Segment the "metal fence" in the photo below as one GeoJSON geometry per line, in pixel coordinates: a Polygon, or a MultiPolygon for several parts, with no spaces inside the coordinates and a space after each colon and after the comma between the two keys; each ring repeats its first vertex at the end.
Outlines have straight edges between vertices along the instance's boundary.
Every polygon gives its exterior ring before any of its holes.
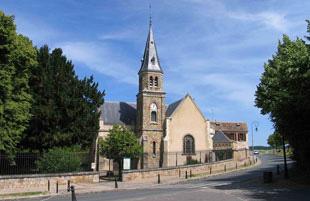
{"type": "MultiPolygon", "coordinates": [[[[142,161],[141,162],[144,170],[145,169],[157,167],[173,167],[185,165],[201,164],[214,162],[224,160],[232,159],[233,157],[233,150],[231,149],[226,149],[224,150],[205,150],[195,151],[194,153],[188,154],[181,152],[157,152],[152,154],[148,153],[144,153],[141,157],[142,161]]],[[[134,169],[136,169],[137,165],[133,164],[130,166],[134,169]]],[[[136,161],[138,160],[133,160],[136,161]]]]}
{"type": "MultiPolygon", "coordinates": [[[[8,156],[4,154],[0,154],[0,175],[8,175],[29,174],[33,174],[48,173],[48,170],[39,169],[38,166],[38,162],[42,157],[44,155],[37,153],[17,153],[15,157],[12,159],[8,157],[8,156]]],[[[76,171],[90,171],[91,169],[91,158],[89,154],[89,152],[75,152],[77,153],[72,152],[71,154],[66,156],[70,161],[70,158],[78,158],[79,163],[80,162],[77,166],[79,166],[76,171]]],[[[71,166],[70,168],[68,164],[53,164],[55,165],[62,166],[60,171],[54,172],[57,173],[72,172],[72,168],[71,166]]],[[[55,163],[57,163],[57,160],[55,160],[55,163]]]]}

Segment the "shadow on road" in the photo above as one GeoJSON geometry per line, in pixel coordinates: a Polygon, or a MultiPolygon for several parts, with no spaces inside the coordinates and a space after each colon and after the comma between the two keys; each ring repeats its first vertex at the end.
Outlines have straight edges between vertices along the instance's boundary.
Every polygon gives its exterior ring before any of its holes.
{"type": "MultiPolygon", "coordinates": [[[[283,175],[283,171],[277,176],[276,169],[276,165],[280,164],[281,171],[283,168],[283,161],[281,157],[277,156],[266,155],[261,158],[263,165],[254,169],[246,171],[241,174],[230,175],[224,176],[217,178],[210,178],[205,180],[205,182],[223,182],[223,185],[213,186],[214,189],[223,190],[237,190],[231,193],[238,192],[238,196],[243,195],[241,196],[251,200],[294,200],[298,199],[298,201],[306,200],[309,201],[310,197],[309,186],[296,185],[289,180],[285,180],[283,175]],[[273,182],[268,184],[263,182],[263,171],[273,171],[273,182]]],[[[294,164],[293,161],[289,161],[289,165],[291,168],[294,164]]]]}

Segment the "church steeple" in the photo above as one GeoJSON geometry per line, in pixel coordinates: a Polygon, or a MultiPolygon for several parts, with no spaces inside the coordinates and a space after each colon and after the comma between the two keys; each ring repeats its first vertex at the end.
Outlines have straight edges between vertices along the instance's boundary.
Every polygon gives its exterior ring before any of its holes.
{"type": "Polygon", "coordinates": [[[152,26],[152,20],[150,16],[149,30],[145,48],[143,58],[141,62],[141,67],[139,71],[139,75],[142,72],[159,72],[163,73],[162,68],[161,68],[158,56],[155,42],[154,37],[152,26]]]}

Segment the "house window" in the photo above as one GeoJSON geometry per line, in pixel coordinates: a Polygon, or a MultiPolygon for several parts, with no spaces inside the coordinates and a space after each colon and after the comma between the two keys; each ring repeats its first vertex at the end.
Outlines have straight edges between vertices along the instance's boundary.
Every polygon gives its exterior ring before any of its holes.
{"type": "Polygon", "coordinates": [[[153,84],[153,78],[154,77],[150,76],[149,83],[149,84],[152,88],[153,84]]]}
{"type": "Polygon", "coordinates": [[[155,87],[158,87],[158,77],[155,77],[155,82],[154,83],[155,87]]]}
{"type": "Polygon", "coordinates": [[[186,135],[183,140],[183,154],[189,154],[187,155],[195,154],[195,145],[194,138],[190,135],[186,135]]]}
{"type": "Polygon", "coordinates": [[[152,144],[153,152],[153,156],[156,156],[156,142],[154,140],[152,144]]]}

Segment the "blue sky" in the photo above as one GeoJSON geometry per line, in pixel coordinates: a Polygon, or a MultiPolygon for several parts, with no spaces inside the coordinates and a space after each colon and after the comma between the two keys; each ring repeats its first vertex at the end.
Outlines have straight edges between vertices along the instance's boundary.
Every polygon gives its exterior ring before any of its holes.
{"type": "MultiPolygon", "coordinates": [[[[252,121],[260,122],[258,132],[254,132],[254,141],[256,145],[266,145],[266,140],[269,134],[273,132],[273,127],[267,116],[262,116],[258,109],[254,107],[254,93],[263,69],[263,64],[275,53],[278,41],[284,32],[292,38],[306,36],[306,26],[305,19],[310,19],[310,1],[296,0],[184,0],[152,0],[152,11],[154,32],[161,64],[165,74],[165,89],[167,93],[166,102],[170,103],[183,97],[186,93],[190,93],[208,119],[222,121],[244,121],[248,123],[250,142],[252,121]]],[[[51,48],[61,47],[68,58],[72,60],[75,65],[76,73],[81,77],[93,75],[95,79],[99,84],[99,88],[106,91],[106,100],[135,102],[138,84],[138,72],[148,30],[149,0],[107,0],[103,1],[95,0],[82,1],[66,0],[41,1],[36,0],[0,0],[0,9],[7,14],[15,15],[18,32],[28,36],[37,47],[47,43],[51,48]]]]}

